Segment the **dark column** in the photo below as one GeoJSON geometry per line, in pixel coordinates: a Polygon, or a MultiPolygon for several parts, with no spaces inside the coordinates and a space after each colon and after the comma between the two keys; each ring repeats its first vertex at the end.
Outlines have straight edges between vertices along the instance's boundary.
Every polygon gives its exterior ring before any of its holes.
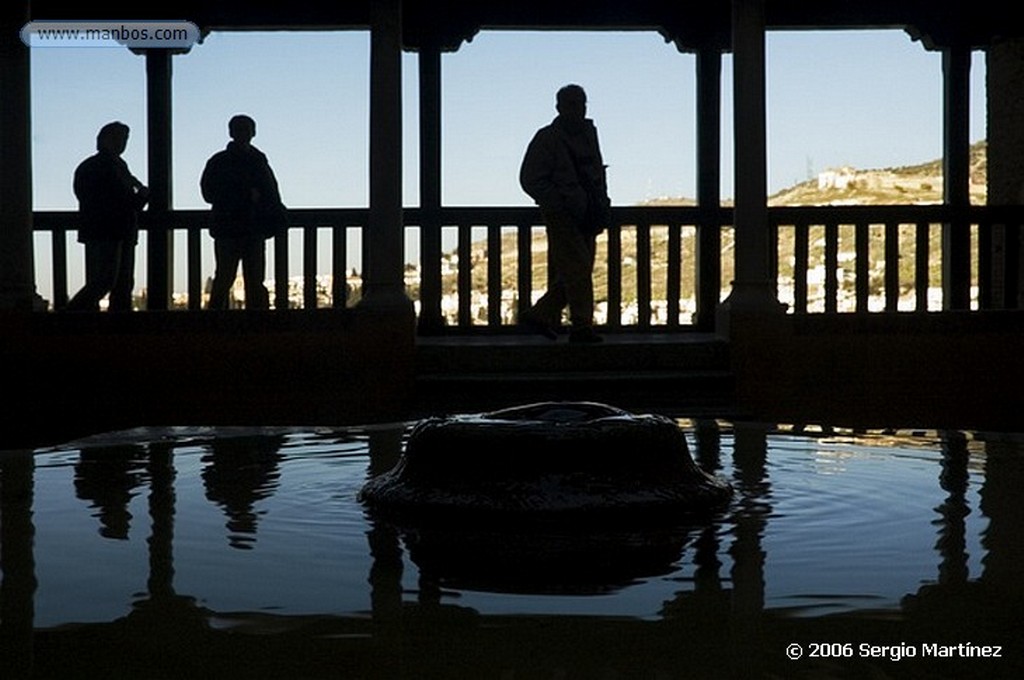
{"type": "Polygon", "coordinates": [[[172,183],[171,134],[171,94],[172,54],[169,50],[151,49],[146,51],[148,152],[148,184],[151,191],[147,216],[149,225],[147,259],[147,310],[164,310],[168,308],[172,292],[173,234],[169,228],[168,214],[171,209],[172,183]]]}
{"type": "Polygon", "coordinates": [[[19,31],[27,20],[27,3],[16,3],[3,9],[0,34],[0,97],[3,103],[0,107],[0,310],[32,309],[38,299],[35,293],[32,212],[31,162],[30,67],[29,48],[21,42],[19,31]]]}
{"type": "Polygon", "coordinates": [[[767,555],[763,542],[768,517],[771,513],[771,486],[766,466],[767,444],[767,428],[762,424],[741,422],[734,425],[733,463],[735,468],[736,508],[733,514],[733,542],[728,551],[733,560],[731,575],[733,585],[730,610],[731,643],[734,647],[733,677],[761,677],[764,671],[760,655],[748,652],[762,648],[764,633],[765,569],[767,555]]]}
{"type": "Polygon", "coordinates": [[[735,186],[734,226],[735,230],[735,275],[732,291],[726,304],[732,310],[767,311],[777,307],[769,280],[769,247],[776,247],[768,238],[766,163],[765,30],[764,0],[733,0],[734,102],[735,186]]]}
{"type": "Polygon", "coordinates": [[[420,245],[421,265],[419,330],[427,333],[440,329],[444,324],[440,309],[441,297],[441,236],[440,231],[441,185],[441,49],[430,46],[421,48],[419,55],[420,131],[420,245]]]}
{"type": "MultiPolygon", "coordinates": [[[[968,47],[951,47],[943,50],[944,101],[943,112],[944,149],[943,160],[944,186],[944,203],[954,208],[966,208],[970,205],[969,190],[970,153],[969,142],[969,88],[971,53],[968,47]]],[[[970,308],[971,265],[970,258],[970,224],[965,218],[958,217],[943,226],[943,305],[945,310],[964,310],[970,308]]]]}
{"type": "Polygon", "coordinates": [[[696,325],[702,330],[712,330],[714,326],[714,315],[720,299],[721,273],[721,226],[719,222],[721,157],[721,51],[716,47],[703,47],[696,54],[697,82],[697,194],[700,211],[696,249],[696,325]]]}
{"type": "Polygon", "coordinates": [[[31,451],[9,451],[0,456],[0,676],[7,678],[27,678],[32,676],[33,656],[34,600],[37,587],[33,546],[34,538],[33,510],[34,494],[34,459],[31,451]]]}
{"type": "Polygon", "coordinates": [[[940,487],[949,494],[935,510],[941,517],[933,523],[939,527],[936,548],[940,558],[938,584],[959,586],[967,583],[969,579],[966,520],[970,512],[966,497],[970,480],[969,469],[970,457],[966,435],[959,431],[943,432],[941,470],[939,479],[940,487]]]}
{"type": "MultiPolygon", "coordinates": [[[[369,576],[372,628],[375,638],[379,640],[381,653],[375,660],[382,677],[404,677],[403,659],[405,655],[393,653],[404,648],[403,631],[403,592],[402,581],[404,568],[403,551],[399,534],[396,528],[387,522],[371,518],[367,539],[372,560],[369,576]]],[[[403,433],[400,429],[382,428],[371,430],[369,435],[370,477],[389,471],[401,456],[403,433]]]]}
{"type": "MultiPolygon", "coordinates": [[[[986,49],[987,145],[987,201],[989,205],[1024,205],[1024,127],[1020,123],[1024,118],[1024,38],[1009,38],[997,41],[986,49]]],[[[995,226],[992,251],[993,279],[992,304],[998,308],[1016,309],[1024,305],[1020,267],[1022,250],[1021,225],[1010,222],[995,226]]]]}
{"type": "Polygon", "coordinates": [[[149,462],[147,469],[151,478],[150,493],[148,498],[149,512],[152,522],[150,535],[147,541],[149,549],[149,574],[147,584],[147,590],[151,601],[164,601],[175,595],[173,583],[174,579],[173,553],[174,521],[176,502],[175,481],[176,473],[173,461],[173,448],[165,443],[156,443],[149,447],[149,462]]]}
{"type": "Polygon", "coordinates": [[[363,237],[364,260],[364,289],[360,306],[412,308],[404,288],[403,260],[402,158],[401,77],[401,0],[380,0],[371,3],[370,166],[370,205],[367,232],[363,237]]]}
{"type": "Polygon", "coordinates": [[[1024,505],[1020,501],[1020,491],[1024,486],[1024,466],[1021,462],[1021,445],[1009,438],[994,437],[985,443],[985,460],[984,479],[980,491],[980,511],[988,522],[982,538],[983,553],[981,559],[983,570],[978,580],[993,592],[999,593],[1004,602],[1018,603],[1024,600],[1024,581],[1020,577],[1024,561],[1024,541],[1020,541],[1020,527],[1024,525],[1024,505]]]}

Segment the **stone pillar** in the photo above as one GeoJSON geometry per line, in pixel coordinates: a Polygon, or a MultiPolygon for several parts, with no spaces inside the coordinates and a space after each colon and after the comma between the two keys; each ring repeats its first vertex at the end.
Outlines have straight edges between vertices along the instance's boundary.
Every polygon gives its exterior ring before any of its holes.
{"type": "MultiPolygon", "coordinates": [[[[971,54],[968,47],[957,46],[943,49],[944,101],[944,152],[943,156],[944,190],[944,204],[956,208],[965,208],[970,205],[969,190],[969,89],[971,54]]],[[[970,258],[970,224],[964,217],[943,225],[943,307],[947,310],[965,310],[970,308],[971,263],[970,258]]]]}
{"type": "Polygon", "coordinates": [[[730,676],[737,677],[760,677],[765,673],[761,655],[749,654],[745,650],[759,649],[764,643],[765,573],[767,554],[762,541],[771,507],[770,499],[771,485],[766,466],[767,440],[767,427],[759,423],[739,422],[734,425],[734,460],[738,502],[738,508],[734,514],[733,541],[728,551],[733,563],[730,576],[733,584],[729,616],[731,644],[734,652],[730,676]]]}
{"type": "Polygon", "coordinates": [[[147,240],[147,310],[167,310],[173,290],[173,232],[169,229],[168,214],[172,208],[172,169],[171,138],[172,106],[171,100],[172,52],[164,49],[150,49],[145,51],[147,84],[147,125],[148,185],[151,192],[147,210],[150,227],[147,240]]]}
{"type": "Polygon", "coordinates": [[[987,193],[989,205],[1024,205],[1024,127],[1021,123],[1024,119],[1024,38],[999,41],[989,47],[986,54],[987,128],[988,154],[987,193]]]}
{"type": "MultiPolygon", "coordinates": [[[[989,205],[1024,205],[1024,126],[1020,125],[1024,118],[1024,38],[1000,40],[988,48],[986,60],[987,120],[987,199],[989,205]]],[[[1020,270],[1022,243],[1020,224],[996,225],[993,237],[993,273],[996,278],[993,294],[993,306],[1000,308],[1019,308],[1024,300],[1020,270]]]]}
{"type": "Polygon", "coordinates": [[[777,247],[769,238],[767,203],[765,59],[765,0],[732,0],[732,37],[734,57],[734,93],[735,195],[734,221],[735,237],[735,275],[730,296],[718,309],[716,331],[730,336],[738,314],[762,316],[782,311],[773,293],[769,268],[769,249],[777,247]]]}
{"type": "Polygon", "coordinates": [[[982,572],[976,581],[995,592],[1001,593],[1011,602],[1020,602],[1024,595],[1024,582],[1020,577],[1020,566],[1024,561],[1024,543],[1020,539],[1019,529],[1024,521],[1024,506],[1020,502],[1020,490],[1024,484],[1024,467],[1020,463],[1020,446],[1011,440],[1005,440],[995,437],[985,443],[985,463],[984,478],[979,492],[980,498],[979,508],[988,521],[982,540],[982,572]]]}
{"type": "Polygon", "coordinates": [[[360,306],[413,308],[405,292],[403,266],[404,228],[402,202],[402,173],[401,44],[402,39],[401,0],[378,0],[371,3],[370,164],[370,205],[367,232],[363,238],[364,291],[360,306]]]}
{"type": "Polygon", "coordinates": [[[420,245],[421,263],[419,332],[438,331],[444,324],[440,307],[442,293],[441,284],[441,251],[440,216],[442,187],[441,182],[441,49],[434,46],[423,46],[419,54],[420,136],[420,245]]]}
{"type": "Polygon", "coordinates": [[[38,585],[35,572],[33,508],[34,500],[34,459],[32,450],[4,451],[0,458],[0,581],[0,676],[7,678],[27,678],[33,676],[35,595],[38,585]]]}
{"type": "Polygon", "coordinates": [[[700,330],[713,330],[716,310],[720,300],[721,272],[721,228],[719,223],[721,155],[721,50],[717,47],[701,47],[696,54],[697,82],[697,201],[701,212],[696,248],[696,324],[700,330]]]}
{"type": "Polygon", "coordinates": [[[44,305],[35,292],[32,209],[31,156],[30,71],[29,48],[21,41],[20,30],[27,20],[28,4],[17,2],[3,8],[0,24],[0,98],[4,102],[0,109],[0,310],[30,310],[44,305]]]}

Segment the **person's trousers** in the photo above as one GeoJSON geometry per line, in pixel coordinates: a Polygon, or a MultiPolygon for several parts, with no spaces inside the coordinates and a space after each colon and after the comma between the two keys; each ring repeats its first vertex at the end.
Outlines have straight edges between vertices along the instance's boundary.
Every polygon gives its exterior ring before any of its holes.
{"type": "Polygon", "coordinates": [[[123,239],[92,241],[85,243],[85,263],[86,282],[82,289],[72,297],[67,306],[68,310],[83,311],[98,311],[100,301],[109,293],[109,311],[132,311],[132,293],[134,288],[135,242],[123,239]]]}
{"type": "Polygon", "coordinates": [[[596,237],[582,232],[573,218],[561,212],[544,212],[548,244],[549,288],[531,309],[533,315],[553,328],[561,323],[562,310],[568,306],[570,321],[574,329],[591,327],[593,323],[594,297],[592,274],[596,249],[596,237]]]}
{"type": "Polygon", "coordinates": [[[215,239],[214,246],[216,269],[207,309],[227,309],[229,305],[229,293],[234,284],[239,264],[241,262],[245,293],[245,309],[269,309],[269,293],[263,282],[265,278],[265,240],[261,237],[220,237],[215,239]]]}

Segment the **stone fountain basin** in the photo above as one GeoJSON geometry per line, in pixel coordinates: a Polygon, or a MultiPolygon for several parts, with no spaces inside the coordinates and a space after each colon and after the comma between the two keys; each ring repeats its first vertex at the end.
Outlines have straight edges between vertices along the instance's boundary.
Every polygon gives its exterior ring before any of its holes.
{"type": "Polygon", "coordinates": [[[636,415],[612,406],[590,402],[544,402],[484,413],[428,418],[417,423],[410,431],[406,448],[393,469],[365,483],[359,498],[372,512],[419,521],[442,515],[452,518],[493,520],[496,516],[512,519],[593,518],[677,517],[688,514],[713,512],[727,504],[733,492],[728,482],[703,472],[692,460],[684,433],[671,418],[651,414],[636,415]]]}

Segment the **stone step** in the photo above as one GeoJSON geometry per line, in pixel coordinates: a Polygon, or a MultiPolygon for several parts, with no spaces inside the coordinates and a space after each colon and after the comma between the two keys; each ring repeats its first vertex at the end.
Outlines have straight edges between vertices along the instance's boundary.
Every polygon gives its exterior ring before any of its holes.
{"type": "Polygon", "coordinates": [[[507,336],[418,338],[416,351],[417,373],[423,375],[453,375],[483,373],[538,373],[644,371],[694,371],[727,370],[729,365],[728,342],[707,334],[649,335],[618,335],[606,334],[606,342],[595,345],[570,344],[564,337],[555,342],[531,336],[507,336]]]}
{"type": "Polygon", "coordinates": [[[606,336],[606,343],[591,346],[570,345],[563,339],[554,343],[544,339],[524,338],[452,338],[421,340],[417,347],[416,410],[424,413],[480,411],[539,401],[585,400],[609,403],[630,410],[642,409],[683,414],[725,414],[733,404],[734,380],[729,367],[728,344],[711,336],[689,335],[677,339],[664,336],[606,336]]]}

